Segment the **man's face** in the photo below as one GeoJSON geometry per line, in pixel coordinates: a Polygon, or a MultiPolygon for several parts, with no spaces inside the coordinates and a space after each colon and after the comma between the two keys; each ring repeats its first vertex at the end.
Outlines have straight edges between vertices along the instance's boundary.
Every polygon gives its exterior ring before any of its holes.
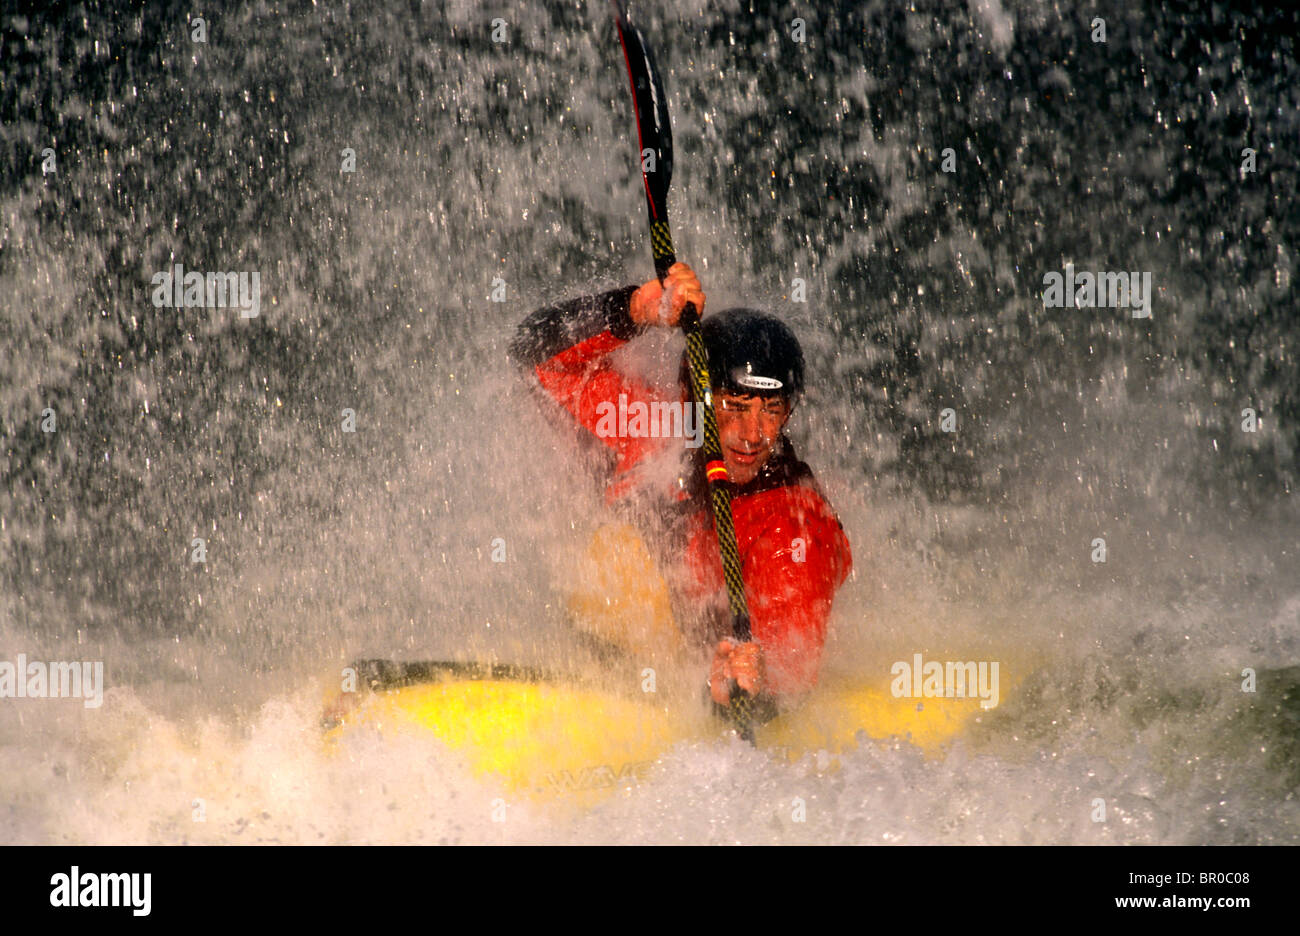
{"type": "Polygon", "coordinates": [[[753,480],[771,455],[790,413],[789,404],[782,398],[734,394],[723,390],[714,395],[716,419],[729,480],[740,486],[753,480]]]}

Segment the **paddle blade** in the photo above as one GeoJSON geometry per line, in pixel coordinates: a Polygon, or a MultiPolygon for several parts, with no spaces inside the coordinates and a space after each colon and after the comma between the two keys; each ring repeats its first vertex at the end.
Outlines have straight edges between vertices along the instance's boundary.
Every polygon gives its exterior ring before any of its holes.
{"type": "Polygon", "coordinates": [[[623,49],[634,101],[638,133],[638,158],[646,188],[651,220],[667,220],[667,194],[671,183],[673,163],[673,149],[668,105],[660,74],[649,46],[640,30],[630,23],[624,4],[618,0],[612,0],[619,38],[623,49]]]}

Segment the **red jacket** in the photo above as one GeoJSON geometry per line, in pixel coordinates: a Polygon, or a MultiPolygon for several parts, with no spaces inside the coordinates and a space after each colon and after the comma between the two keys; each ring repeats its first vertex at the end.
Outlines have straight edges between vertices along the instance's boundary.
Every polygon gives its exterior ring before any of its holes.
{"type": "MultiPolygon", "coordinates": [[[[851,550],[838,520],[804,463],[798,461],[785,438],[780,452],[774,452],[753,482],[732,488],[732,509],[754,639],[764,648],[769,691],[778,695],[802,692],[815,684],[834,595],[851,570],[851,550]]],[[[613,369],[608,355],[640,332],[627,313],[634,286],[579,299],[535,312],[521,326],[511,354],[533,370],[542,388],[613,454],[612,477],[606,494],[615,503],[638,490],[637,470],[650,455],[683,441],[612,434],[597,429],[607,408],[625,394],[628,407],[664,400],[652,388],[613,369]]],[[[702,466],[696,465],[687,485],[661,495],[663,506],[685,508],[673,544],[658,543],[666,567],[684,556],[687,575],[667,576],[675,584],[674,607],[727,613],[719,546],[704,488],[702,466]]]]}

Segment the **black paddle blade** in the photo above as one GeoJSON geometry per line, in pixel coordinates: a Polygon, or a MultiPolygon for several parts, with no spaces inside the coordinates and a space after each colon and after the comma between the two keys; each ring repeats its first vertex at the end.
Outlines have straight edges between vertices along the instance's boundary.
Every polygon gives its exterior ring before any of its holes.
{"type": "Polygon", "coordinates": [[[491,664],[455,661],[395,661],[379,659],[353,661],[349,666],[356,671],[360,684],[373,691],[384,691],[447,679],[478,680],[504,680],[534,682],[557,681],[556,675],[538,668],[509,664],[491,664]]]}
{"type": "MultiPolygon", "coordinates": [[[[638,162],[642,170],[652,230],[657,221],[667,228],[667,196],[672,177],[673,151],[668,103],[658,68],[648,44],[640,30],[630,23],[623,0],[611,0],[633,95],[638,133],[638,162]]],[[[661,254],[656,248],[656,261],[661,254]]]]}

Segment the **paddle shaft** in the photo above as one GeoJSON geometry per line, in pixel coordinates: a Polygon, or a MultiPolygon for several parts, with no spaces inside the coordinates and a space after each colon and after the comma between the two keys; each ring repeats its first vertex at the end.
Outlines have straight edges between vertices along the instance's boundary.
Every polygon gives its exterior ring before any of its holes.
{"type": "MultiPolygon", "coordinates": [[[[638,149],[645,191],[656,277],[662,282],[676,260],[667,213],[667,194],[671,182],[672,162],[671,128],[664,91],[644,36],[630,23],[622,0],[612,0],[619,35],[631,84],[637,119],[638,149]]],[[[719,543],[731,615],[732,634],[739,641],[751,640],[750,621],[731,508],[731,498],[713,404],[707,355],[695,304],[687,304],[680,319],[685,333],[691,388],[703,416],[703,454],[712,512],[719,543]]],[[[748,694],[733,683],[730,689],[730,713],[743,738],[754,740],[748,694]]]]}

